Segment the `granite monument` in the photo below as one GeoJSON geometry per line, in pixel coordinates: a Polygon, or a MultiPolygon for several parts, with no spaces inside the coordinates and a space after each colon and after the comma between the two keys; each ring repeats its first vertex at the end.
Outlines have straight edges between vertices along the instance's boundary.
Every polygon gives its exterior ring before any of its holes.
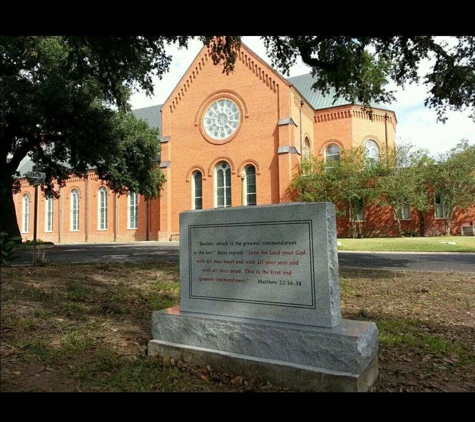
{"type": "Polygon", "coordinates": [[[373,322],[341,319],[335,212],[333,203],[294,203],[183,212],[180,216],[180,306],[152,312],[152,339],[149,343],[149,354],[180,357],[200,365],[204,364],[229,373],[259,375],[274,383],[302,391],[367,391],[378,377],[378,330],[373,322]]]}

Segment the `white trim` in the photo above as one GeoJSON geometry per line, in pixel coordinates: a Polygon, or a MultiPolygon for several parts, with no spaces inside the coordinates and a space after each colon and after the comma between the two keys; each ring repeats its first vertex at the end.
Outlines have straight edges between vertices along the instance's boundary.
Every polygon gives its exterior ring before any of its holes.
{"type": "MultiPolygon", "coordinates": [[[[397,207],[401,209],[402,208],[402,218],[399,220],[402,221],[410,221],[411,219],[411,209],[410,204],[406,204],[401,207],[397,207]],[[407,210],[408,218],[406,218],[404,217],[406,213],[405,214],[405,209],[407,210]]],[[[396,214],[396,210],[394,210],[394,220],[397,221],[396,214]]]]}
{"type": "Polygon", "coordinates": [[[378,143],[373,139],[369,139],[364,142],[364,152],[365,158],[368,158],[376,161],[377,162],[381,161],[380,160],[381,151],[378,143]],[[377,151],[377,155],[375,158],[374,153],[375,149],[377,151]],[[370,145],[368,148],[368,144],[370,145]]]}
{"type": "Polygon", "coordinates": [[[226,208],[232,206],[232,195],[231,172],[231,168],[228,162],[224,161],[221,161],[216,164],[214,171],[215,178],[214,195],[214,202],[215,208],[226,208]],[[222,174],[223,186],[219,188],[223,190],[223,199],[224,205],[218,206],[218,177],[220,177],[220,173],[222,174]],[[226,202],[228,190],[229,188],[229,204],[226,202]],[[222,168],[223,164],[225,164],[225,168],[222,168]],[[229,171],[229,179],[227,175],[229,171]]]}
{"type": "Polygon", "coordinates": [[[29,233],[30,223],[30,201],[31,201],[29,193],[25,193],[22,197],[22,233],[29,233]]]}
{"type": "Polygon", "coordinates": [[[107,193],[107,189],[104,187],[100,187],[98,190],[98,211],[97,230],[102,231],[106,231],[108,228],[108,208],[107,193]],[[102,213],[104,213],[104,226],[106,227],[101,227],[102,223],[102,213]],[[102,202],[103,197],[104,199],[104,205],[102,202]]]}
{"type": "Polygon", "coordinates": [[[341,147],[336,143],[332,142],[327,145],[324,150],[324,160],[326,164],[327,162],[327,158],[332,157],[336,157],[334,156],[338,155],[338,160],[336,160],[332,158],[330,161],[339,161],[341,156],[341,147]],[[338,149],[338,154],[333,153],[331,154],[327,154],[327,149],[335,145],[338,149]]]}
{"type": "MultiPolygon", "coordinates": [[[[365,205],[363,200],[361,200],[361,212],[355,212],[356,216],[357,217],[362,216],[362,219],[358,218],[355,220],[353,221],[358,222],[364,222],[365,220],[365,205]]],[[[356,210],[356,206],[355,209],[353,210],[356,210]]]]}
{"type": "Polygon", "coordinates": [[[138,227],[138,197],[137,193],[133,192],[130,192],[127,196],[127,229],[137,229],[138,227]]]}
{"type": "Polygon", "coordinates": [[[45,222],[44,229],[45,233],[49,233],[53,232],[54,210],[54,206],[53,199],[54,198],[50,197],[49,198],[45,198],[45,222]],[[47,227],[51,227],[50,229],[47,227]]]}
{"type": "Polygon", "coordinates": [[[439,197],[441,196],[436,194],[435,196],[434,194],[434,219],[439,220],[443,220],[444,218],[445,213],[446,209],[446,205],[445,202],[439,197]],[[439,209],[442,216],[437,217],[437,209],[439,209]],[[437,196],[439,199],[439,203],[436,202],[437,196]]]}
{"type": "Polygon", "coordinates": [[[75,188],[71,190],[70,195],[70,231],[74,231],[75,232],[79,231],[79,190],[75,188]]]}
{"type": "Polygon", "coordinates": [[[191,194],[191,198],[192,202],[191,207],[192,210],[201,209],[203,209],[203,185],[202,180],[203,182],[203,176],[200,170],[195,170],[192,174],[191,182],[192,181],[191,185],[192,189],[191,194]],[[195,177],[198,173],[201,177],[201,181],[200,179],[201,185],[201,197],[197,197],[196,196],[196,182],[195,177]],[[202,199],[201,200],[201,206],[200,208],[196,208],[196,199],[198,198],[202,199]]]}
{"type": "Polygon", "coordinates": [[[244,196],[244,204],[242,205],[248,206],[249,204],[248,197],[249,193],[248,188],[248,177],[247,170],[251,168],[255,169],[254,170],[254,192],[250,193],[255,195],[255,204],[251,204],[250,206],[258,205],[257,204],[257,184],[256,169],[254,165],[247,165],[244,170],[246,174],[245,177],[243,185],[244,193],[243,198],[244,196]]]}

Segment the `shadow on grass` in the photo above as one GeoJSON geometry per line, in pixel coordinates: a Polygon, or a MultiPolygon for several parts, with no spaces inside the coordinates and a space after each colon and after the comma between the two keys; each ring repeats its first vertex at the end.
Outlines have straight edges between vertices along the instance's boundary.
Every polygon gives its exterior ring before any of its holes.
{"type": "MultiPolygon", "coordinates": [[[[179,277],[177,264],[163,262],[122,265],[112,264],[71,266],[56,265],[39,268],[11,268],[6,270],[2,280],[2,391],[210,391],[223,389],[238,391],[229,382],[223,387],[223,377],[216,376],[215,380],[207,373],[191,373],[184,363],[164,364],[161,360],[147,359],[146,348],[151,336],[151,312],[179,304],[179,277]]],[[[373,391],[475,391],[475,333],[473,327],[459,324],[455,321],[440,322],[440,318],[424,319],[405,311],[391,312],[389,308],[393,297],[386,293],[386,286],[406,286],[402,274],[387,271],[373,270],[345,271],[341,272],[343,302],[348,305],[342,309],[342,316],[347,319],[372,321],[376,323],[380,336],[379,357],[381,378],[373,391]],[[380,301],[379,308],[372,307],[376,297],[380,301]]],[[[431,287],[429,293],[421,283],[408,286],[411,304],[420,302],[422,296],[435,299],[434,306],[440,306],[443,292],[431,287]]],[[[393,299],[401,300],[403,292],[393,299]]]]}

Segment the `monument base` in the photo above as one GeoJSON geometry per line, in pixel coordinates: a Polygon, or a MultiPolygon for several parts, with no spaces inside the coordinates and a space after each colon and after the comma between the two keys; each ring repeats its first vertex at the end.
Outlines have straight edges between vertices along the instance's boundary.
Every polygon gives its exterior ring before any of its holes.
{"type": "Polygon", "coordinates": [[[157,355],[183,359],[198,366],[209,365],[215,370],[247,377],[259,376],[277,386],[287,387],[299,391],[365,392],[369,390],[378,377],[378,330],[373,322],[356,321],[343,319],[338,327],[328,328],[256,320],[249,318],[235,318],[184,312],[178,306],[154,312],[152,316],[152,329],[153,339],[148,343],[149,356],[157,355]]]}

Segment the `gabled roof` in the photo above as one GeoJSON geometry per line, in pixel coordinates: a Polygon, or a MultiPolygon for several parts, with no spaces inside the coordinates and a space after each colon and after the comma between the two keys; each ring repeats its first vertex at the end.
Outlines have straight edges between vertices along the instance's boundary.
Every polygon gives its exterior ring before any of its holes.
{"type": "MultiPolygon", "coordinates": [[[[336,99],[337,100],[333,103],[334,99],[335,89],[331,87],[328,94],[324,96],[321,91],[312,89],[312,85],[317,81],[317,75],[313,76],[310,73],[287,78],[287,81],[295,87],[298,91],[309,103],[315,110],[323,109],[350,104],[350,102],[341,97],[336,99]]],[[[371,102],[370,105],[375,108],[389,110],[386,105],[371,102]]]]}
{"type": "MultiPolygon", "coordinates": [[[[142,119],[148,122],[151,127],[159,129],[159,137],[161,133],[161,111],[162,105],[155,105],[157,106],[152,106],[136,109],[131,110],[134,115],[138,118],[142,119]]],[[[33,170],[34,164],[30,157],[26,156],[20,163],[17,170],[21,175],[17,177],[26,177],[27,173],[33,170]]],[[[66,164],[65,162],[66,167],[70,167],[66,164]]]]}
{"type": "Polygon", "coordinates": [[[160,111],[163,105],[163,104],[158,105],[141,108],[131,110],[134,115],[138,118],[142,119],[148,122],[149,125],[154,128],[158,128],[159,132],[159,136],[160,138],[162,133],[161,120],[161,113],[160,111]]]}
{"type": "Polygon", "coordinates": [[[26,177],[27,172],[33,171],[33,168],[34,164],[30,157],[26,156],[27,157],[23,158],[18,167],[17,170],[20,174],[18,177],[26,177]]]}

